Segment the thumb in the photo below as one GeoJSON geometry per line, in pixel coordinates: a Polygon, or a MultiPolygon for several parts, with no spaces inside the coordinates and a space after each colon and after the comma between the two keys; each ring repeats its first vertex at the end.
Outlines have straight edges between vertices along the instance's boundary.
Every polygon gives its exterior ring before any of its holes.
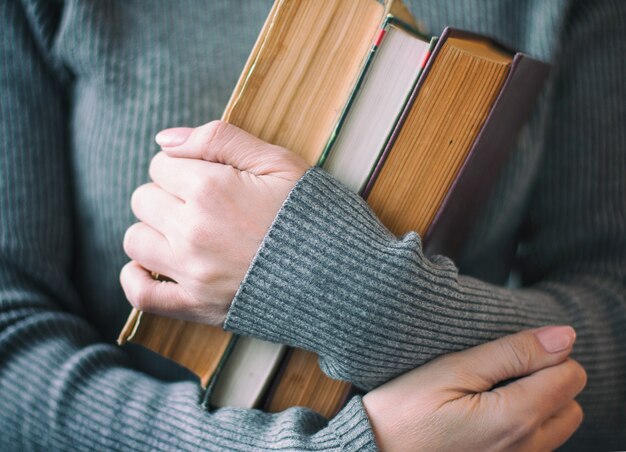
{"type": "Polygon", "coordinates": [[[542,369],[556,365],[566,360],[572,349],[576,336],[574,329],[569,326],[549,326],[533,330],[525,331],[504,337],[458,353],[455,361],[456,371],[451,377],[456,378],[462,376],[464,383],[468,383],[466,389],[476,392],[483,392],[489,390],[496,384],[505,380],[528,375],[542,369]]]}
{"type": "MultiPolygon", "coordinates": [[[[195,128],[179,128],[165,129],[156,135],[155,140],[169,156],[204,160],[210,162],[229,165],[241,171],[246,171],[257,175],[274,174],[289,171],[295,162],[300,163],[299,158],[293,153],[281,147],[269,144],[237,127],[226,122],[217,120],[195,128]]],[[[307,165],[302,160],[305,170],[307,165]]]]}

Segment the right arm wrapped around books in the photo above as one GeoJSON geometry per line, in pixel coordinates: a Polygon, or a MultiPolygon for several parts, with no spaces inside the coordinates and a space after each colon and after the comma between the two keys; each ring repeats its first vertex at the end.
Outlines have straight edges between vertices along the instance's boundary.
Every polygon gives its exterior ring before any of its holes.
{"type": "MultiPolygon", "coordinates": [[[[518,256],[523,286],[512,289],[461,274],[452,261],[439,255],[429,259],[422,251],[421,238],[413,232],[397,239],[386,230],[363,201],[322,170],[312,169],[295,186],[254,260],[225,320],[226,329],[312,350],[319,354],[323,371],[367,390],[445,353],[466,348],[524,328],[553,323],[567,323],[577,327],[578,341],[574,355],[589,372],[589,383],[581,398],[588,422],[598,431],[622,431],[615,413],[623,413],[626,379],[626,220],[625,132],[626,65],[622,56],[626,39],[626,5],[616,1],[593,2],[573,2],[561,30],[542,129],[537,144],[541,149],[540,157],[522,175],[532,185],[527,193],[514,193],[509,202],[517,202],[520,221],[527,225],[518,256]]],[[[482,243],[470,243],[475,250],[482,243]]]]}
{"type": "Polygon", "coordinates": [[[519,202],[520,216],[527,225],[520,256],[522,287],[508,288],[461,274],[453,262],[444,256],[425,257],[420,237],[413,232],[399,238],[389,233],[361,199],[320,169],[311,169],[296,185],[261,246],[231,306],[224,325],[230,330],[318,352],[322,369],[333,377],[349,381],[367,391],[442,354],[460,350],[521,329],[553,323],[571,323],[579,333],[575,356],[589,372],[588,387],[579,398],[595,435],[613,435],[622,429],[615,413],[623,413],[626,366],[626,219],[624,157],[626,112],[622,103],[611,100],[626,98],[626,66],[620,56],[626,37],[622,24],[626,10],[621,4],[606,2],[574,6],[561,34],[561,48],[555,67],[541,139],[542,155],[534,174],[523,174],[534,182],[525,202],[519,202]],[[586,55],[585,64],[580,64],[580,54],[586,55]]]}

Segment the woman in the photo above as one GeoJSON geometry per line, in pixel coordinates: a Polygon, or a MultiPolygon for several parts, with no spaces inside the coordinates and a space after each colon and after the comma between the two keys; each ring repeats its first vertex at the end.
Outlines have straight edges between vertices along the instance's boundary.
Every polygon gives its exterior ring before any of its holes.
{"type": "MultiPolygon", "coordinates": [[[[127,203],[133,190],[147,179],[154,132],[172,125],[202,123],[219,115],[269,7],[269,2],[177,2],[175,12],[171,3],[26,1],[2,3],[2,174],[0,263],[1,335],[2,445],[61,448],[338,448],[387,446],[386,438],[401,438],[406,445],[452,446],[479,438],[499,446],[555,447],[574,431],[577,411],[571,400],[585,381],[575,364],[565,360],[573,340],[570,329],[547,329],[560,347],[543,347],[539,332],[528,333],[430,364],[373,391],[363,400],[356,398],[330,423],[301,408],[272,416],[256,411],[226,409],[209,413],[198,409],[199,389],[182,371],[137,349],[122,350],[110,345],[129,311],[116,276],[126,260],[120,245],[133,219],[127,203]],[[538,387],[509,396],[527,401],[530,405],[511,404],[504,414],[483,406],[481,413],[496,413],[511,426],[521,410],[541,413],[514,435],[504,435],[497,422],[472,423],[472,411],[454,410],[444,420],[446,438],[461,433],[456,443],[439,442],[437,427],[411,417],[393,425],[407,425],[414,436],[391,435],[377,417],[398,395],[413,394],[414,407],[433,399],[419,391],[449,369],[461,379],[488,356],[489,375],[473,374],[471,392],[481,393],[506,376],[531,374],[538,387]],[[560,407],[567,410],[569,425],[548,441],[532,442],[560,407]],[[523,367],[511,367],[519,349],[533,352],[523,367]],[[536,399],[537,394],[562,396],[552,404],[536,399]],[[564,383],[568,390],[548,390],[556,380],[564,383]]],[[[591,376],[582,402],[590,426],[582,432],[597,447],[623,446],[624,366],[624,195],[623,162],[624,68],[620,58],[624,43],[624,6],[617,1],[583,2],[447,2],[438,5],[414,0],[409,8],[435,33],[447,24],[495,35],[501,40],[555,64],[550,94],[537,113],[464,253],[461,277],[449,260],[424,260],[415,235],[400,241],[381,236],[392,250],[389,263],[408,284],[415,315],[404,335],[406,353],[384,366],[353,349],[340,361],[339,345],[326,330],[300,329],[293,344],[314,343],[328,372],[370,389],[440,354],[474,345],[518,330],[550,323],[572,323],[578,330],[578,357],[591,376]],[[514,290],[501,287],[510,265],[504,265],[522,223],[527,225],[517,255],[526,288],[514,290]],[[433,337],[429,323],[442,323],[438,309],[459,312],[454,328],[443,328],[433,337]],[[396,265],[403,255],[416,265],[412,268],[396,265]],[[423,305],[430,300],[439,306],[427,316],[423,305]],[[444,286],[448,298],[424,297],[424,293],[439,294],[444,286]]],[[[227,299],[246,272],[238,261],[239,273],[226,272],[222,298],[193,312],[201,318],[211,306],[214,322],[227,313],[226,328],[276,340],[278,332],[293,333],[272,314],[281,309],[298,319],[298,296],[281,306],[273,295],[253,291],[247,301],[241,295],[231,307],[227,299]],[[265,310],[253,314],[250,307],[262,300],[265,310]]],[[[307,195],[317,184],[335,184],[321,172],[307,171],[281,212],[318,202],[308,225],[323,227],[335,222],[325,206],[336,205],[367,217],[357,200],[336,183],[325,202],[307,195]]],[[[152,310],[167,309],[158,299],[132,295],[138,283],[150,284],[143,269],[134,264],[125,267],[124,286],[132,302],[152,310]]],[[[386,354],[379,317],[364,329],[344,333],[386,354]]],[[[186,143],[162,142],[172,160],[200,155],[186,143]]],[[[332,298],[317,284],[310,288],[322,313],[332,298]]],[[[279,273],[295,286],[297,270],[285,265],[279,273]]],[[[294,251],[264,242],[269,257],[294,251]]],[[[372,302],[393,303],[394,295],[381,292],[372,302]]],[[[381,267],[365,247],[366,268],[381,267]]],[[[334,241],[346,240],[341,231],[332,230],[334,241]]],[[[132,256],[140,265],[147,255],[143,253],[132,256]]],[[[339,259],[330,247],[328,259],[339,259]]],[[[257,250],[247,250],[248,263],[257,250]]],[[[276,211],[283,201],[274,199],[276,211]]]]}

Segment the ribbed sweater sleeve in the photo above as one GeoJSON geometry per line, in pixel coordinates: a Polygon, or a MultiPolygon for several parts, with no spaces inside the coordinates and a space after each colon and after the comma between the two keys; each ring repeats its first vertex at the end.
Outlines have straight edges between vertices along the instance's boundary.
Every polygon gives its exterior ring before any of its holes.
{"type": "Polygon", "coordinates": [[[545,133],[543,158],[526,213],[529,231],[520,244],[523,286],[513,290],[460,274],[452,261],[442,256],[425,257],[417,233],[394,238],[380,223],[365,203],[322,170],[312,168],[298,183],[286,201],[255,258],[232,305],[224,326],[230,330],[318,352],[323,370],[331,376],[352,382],[368,390],[443,353],[463,349],[514,331],[545,324],[572,324],[579,333],[574,355],[588,371],[589,383],[581,398],[588,423],[594,424],[597,431],[622,432],[625,420],[616,415],[626,399],[626,185],[626,30],[626,3],[617,1],[584,2],[572,9],[563,30],[561,51],[555,63],[545,133]]]}
{"type": "Polygon", "coordinates": [[[357,450],[374,448],[373,437],[360,400],[357,396],[330,422],[307,410],[292,409],[274,416],[256,410],[226,409],[209,412],[200,407],[201,393],[197,384],[190,382],[168,384],[131,369],[123,350],[112,344],[102,342],[94,327],[88,323],[81,309],[82,303],[70,281],[73,247],[72,206],[65,91],[45,52],[52,43],[49,37],[55,16],[53,10],[31,14],[16,1],[0,2],[0,213],[0,450],[266,450],[357,450]]]}

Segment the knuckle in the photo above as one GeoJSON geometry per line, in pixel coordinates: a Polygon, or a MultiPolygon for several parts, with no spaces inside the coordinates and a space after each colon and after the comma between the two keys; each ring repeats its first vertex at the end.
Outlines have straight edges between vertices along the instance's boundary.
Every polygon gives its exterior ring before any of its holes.
{"type": "Polygon", "coordinates": [[[587,374],[585,370],[582,365],[581,365],[576,361],[572,359],[568,360],[568,364],[573,381],[575,382],[580,391],[586,386],[587,380],[587,374]]]}
{"type": "Polygon", "coordinates": [[[498,399],[495,412],[497,413],[495,424],[496,428],[502,433],[508,444],[523,441],[534,435],[541,428],[544,423],[546,414],[541,410],[539,410],[537,404],[533,404],[525,407],[519,402],[533,395],[527,394],[520,386],[515,396],[502,394],[498,399]]]}
{"type": "Polygon", "coordinates": [[[535,350],[534,342],[530,340],[526,334],[519,334],[511,337],[501,342],[503,352],[507,362],[512,367],[511,372],[514,373],[519,373],[532,368],[536,353],[535,350]]]}
{"type": "Polygon", "coordinates": [[[144,204],[146,199],[146,195],[149,189],[152,184],[148,183],[149,184],[144,184],[136,188],[132,194],[130,201],[131,209],[135,215],[139,215],[138,214],[141,210],[141,209],[144,204]]]}
{"type": "Polygon", "coordinates": [[[141,194],[140,187],[136,188],[131,195],[130,202],[131,209],[134,214],[137,215],[138,213],[138,208],[141,204],[141,194]]]}
{"type": "Polygon", "coordinates": [[[163,161],[168,158],[164,151],[160,151],[151,159],[148,170],[150,178],[154,180],[157,175],[161,165],[165,162],[163,161]]]}
{"type": "Polygon", "coordinates": [[[206,195],[205,191],[206,191],[205,181],[199,177],[191,177],[187,182],[187,187],[189,191],[187,195],[186,200],[195,202],[202,201],[206,195]]]}
{"type": "Polygon", "coordinates": [[[518,441],[522,439],[530,436],[541,427],[542,423],[541,417],[537,410],[520,410],[518,402],[514,400],[507,400],[501,413],[504,415],[499,416],[499,425],[506,437],[514,441],[518,441]]]}
{"type": "Polygon", "coordinates": [[[206,262],[195,262],[190,265],[188,269],[189,275],[193,280],[204,283],[210,283],[214,281],[216,277],[216,272],[212,265],[206,262]]]}
{"type": "Polygon", "coordinates": [[[130,275],[129,276],[130,268],[132,262],[127,262],[122,268],[120,272],[119,279],[120,283],[122,287],[125,291],[126,292],[129,281],[130,275]]]}
{"type": "Polygon", "coordinates": [[[584,419],[584,412],[581,406],[578,402],[574,401],[573,403],[574,405],[572,410],[573,424],[575,425],[575,429],[577,429],[582,423],[584,419]]]}
{"type": "Polygon", "coordinates": [[[228,125],[225,121],[219,120],[214,120],[200,127],[199,131],[201,135],[201,141],[203,146],[207,146],[211,144],[214,140],[218,139],[225,131],[228,125]]]}
{"type": "Polygon", "coordinates": [[[132,258],[135,253],[135,245],[137,241],[137,237],[138,233],[139,223],[135,223],[129,227],[126,231],[124,235],[123,242],[123,248],[127,255],[132,258]]]}
{"type": "Polygon", "coordinates": [[[581,385],[581,390],[586,386],[588,379],[587,373],[583,366],[576,362],[576,367],[578,374],[578,378],[581,385]]]}
{"type": "Polygon", "coordinates": [[[191,178],[189,183],[190,189],[190,200],[194,201],[200,204],[206,204],[215,194],[218,188],[217,180],[209,174],[202,174],[192,178],[191,178]]]}
{"type": "Polygon", "coordinates": [[[205,224],[201,222],[196,220],[197,221],[191,221],[187,224],[183,234],[185,241],[194,248],[201,244],[206,243],[209,239],[209,235],[205,224]]]}
{"type": "Polygon", "coordinates": [[[130,300],[134,306],[141,310],[149,310],[151,303],[151,290],[148,286],[137,281],[130,295],[133,298],[130,300]]]}
{"type": "Polygon", "coordinates": [[[518,419],[513,430],[512,434],[515,438],[519,439],[527,437],[532,435],[540,426],[541,422],[537,414],[526,416],[518,419]]]}
{"type": "Polygon", "coordinates": [[[126,264],[122,269],[120,273],[120,282],[128,300],[135,307],[139,309],[144,310],[149,307],[150,297],[150,288],[139,279],[133,276],[133,262],[131,261],[126,264]]]}

